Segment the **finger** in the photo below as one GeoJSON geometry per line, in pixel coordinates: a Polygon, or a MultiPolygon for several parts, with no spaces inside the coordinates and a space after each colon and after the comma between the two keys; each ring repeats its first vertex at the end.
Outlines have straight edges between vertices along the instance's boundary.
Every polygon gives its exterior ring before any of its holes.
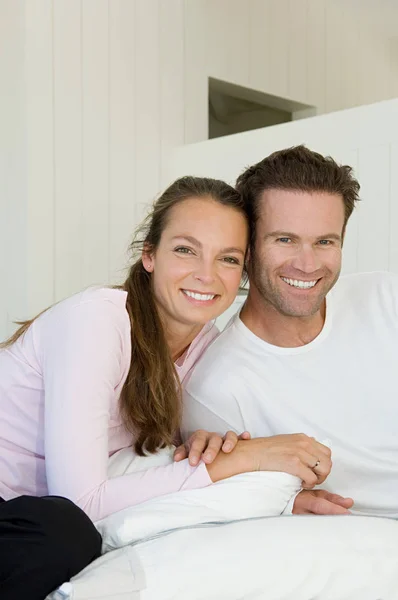
{"type": "Polygon", "coordinates": [[[311,469],[317,478],[317,484],[322,483],[326,479],[330,472],[331,468],[331,462],[329,458],[323,455],[320,459],[316,456],[311,453],[306,452],[302,450],[299,455],[300,458],[303,464],[311,469]]]}
{"type": "Polygon", "coordinates": [[[250,440],[251,438],[251,434],[247,431],[245,431],[237,437],[240,439],[245,440],[250,440]]]}
{"type": "Polygon", "coordinates": [[[178,446],[174,452],[174,453],[173,457],[176,462],[186,459],[188,455],[188,453],[187,449],[183,443],[182,445],[178,446]]]}
{"type": "Polygon", "coordinates": [[[220,451],[223,443],[223,438],[219,435],[214,433],[210,434],[210,438],[208,441],[207,447],[205,450],[203,457],[203,461],[207,464],[212,463],[220,451]]]}
{"type": "Polygon", "coordinates": [[[342,506],[346,508],[351,508],[355,502],[352,498],[342,496],[337,494],[331,493],[325,490],[316,490],[314,493],[318,496],[323,498],[335,504],[342,506]]]}
{"type": "Polygon", "coordinates": [[[199,430],[190,437],[188,441],[189,455],[188,453],[189,462],[191,466],[196,466],[201,459],[203,453],[207,446],[208,439],[210,434],[204,431],[199,430]]]}
{"type": "Polygon", "coordinates": [[[310,511],[315,514],[322,515],[334,515],[349,514],[349,511],[344,507],[329,501],[323,498],[313,496],[311,502],[309,503],[310,511]]]}
{"type": "Polygon", "coordinates": [[[308,467],[304,466],[303,464],[298,475],[298,477],[300,477],[302,481],[302,487],[305,489],[311,489],[316,485],[318,485],[318,479],[317,475],[313,472],[313,470],[308,467]]]}
{"type": "Polygon", "coordinates": [[[308,437],[304,435],[302,440],[303,444],[307,444],[307,451],[311,452],[320,457],[323,456],[330,458],[332,453],[330,448],[324,444],[318,441],[313,437],[308,437]]]}
{"type": "Polygon", "coordinates": [[[228,453],[232,451],[235,447],[238,441],[238,437],[236,433],[232,431],[228,431],[225,436],[224,438],[224,442],[222,445],[222,451],[228,453]]]}
{"type": "Polygon", "coordinates": [[[321,458],[321,456],[325,456],[329,458],[330,460],[331,456],[331,449],[323,444],[315,440],[314,441],[314,448],[316,452],[315,453],[319,455],[321,458]]]}

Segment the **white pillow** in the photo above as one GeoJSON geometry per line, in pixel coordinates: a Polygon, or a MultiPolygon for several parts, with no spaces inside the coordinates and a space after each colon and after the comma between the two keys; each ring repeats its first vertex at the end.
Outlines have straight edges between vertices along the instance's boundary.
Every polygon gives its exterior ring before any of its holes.
{"type": "MultiPolygon", "coordinates": [[[[98,523],[99,530],[103,533],[105,550],[125,546],[106,554],[89,566],[71,581],[49,596],[49,600],[295,600],[398,600],[398,523],[390,519],[352,516],[326,517],[311,516],[255,518],[216,525],[207,523],[235,518],[280,511],[288,496],[300,483],[284,473],[256,473],[234,477],[201,490],[189,490],[155,499],[109,517],[98,523]]],[[[112,459],[109,473],[115,476],[121,473],[169,463],[172,458],[172,450],[163,451],[160,455],[144,458],[137,457],[125,449],[112,459]]]]}
{"type": "Polygon", "coordinates": [[[398,600],[398,522],[383,518],[346,516],[326,517],[308,516],[290,516],[255,519],[214,526],[201,526],[180,530],[111,552],[103,556],[51,596],[51,600],[398,600]]]}
{"type": "MultiPolygon", "coordinates": [[[[186,490],[158,497],[118,512],[96,523],[97,528],[103,537],[103,552],[122,547],[171,530],[206,523],[219,523],[256,517],[281,515],[290,500],[300,489],[301,483],[298,478],[285,473],[273,472],[256,472],[238,475],[203,488],[186,490]]],[[[112,457],[108,476],[116,476],[172,462],[173,458],[173,447],[162,451],[157,455],[143,458],[135,456],[130,449],[120,451],[117,457],[112,457]]]]}

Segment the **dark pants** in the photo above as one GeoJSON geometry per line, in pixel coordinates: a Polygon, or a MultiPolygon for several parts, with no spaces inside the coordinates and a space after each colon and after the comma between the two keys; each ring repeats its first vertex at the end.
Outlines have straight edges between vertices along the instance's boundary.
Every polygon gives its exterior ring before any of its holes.
{"type": "Polygon", "coordinates": [[[79,572],[100,555],[101,547],[101,537],[86,514],[69,500],[54,496],[40,497],[22,496],[6,502],[0,500],[0,600],[42,600],[53,590],[79,572]]]}

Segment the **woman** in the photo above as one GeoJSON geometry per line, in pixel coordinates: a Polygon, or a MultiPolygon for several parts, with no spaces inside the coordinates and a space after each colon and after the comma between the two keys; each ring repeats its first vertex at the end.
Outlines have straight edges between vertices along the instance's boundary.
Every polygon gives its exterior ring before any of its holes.
{"type": "Polygon", "coordinates": [[[200,487],[244,471],[281,468],[282,454],[276,446],[270,454],[258,440],[240,441],[231,433],[227,441],[234,450],[229,454],[218,451],[221,441],[217,436],[199,437],[199,451],[204,450],[208,440],[215,459],[192,466],[187,459],[139,473],[107,479],[107,466],[109,455],[131,444],[140,455],[172,444],[179,426],[181,409],[180,385],[198,358],[217,333],[212,321],[234,301],[242,276],[248,237],[248,226],[241,198],[235,190],[221,181],[187,177],[177,180],[159,199],[132,247],[141,251],[141,256],[131,267],[124,285],[119,288],[92,288],[59,303],[23,325],[3,346],[0,356],[0,498],[0,595],[3,600],[12,600],[23,597],[28,587],[31,600],[40,600],[55,587],[75,574],[100,554],[101,540],[91,522],[152,497],[182,489],[200,487]]]}

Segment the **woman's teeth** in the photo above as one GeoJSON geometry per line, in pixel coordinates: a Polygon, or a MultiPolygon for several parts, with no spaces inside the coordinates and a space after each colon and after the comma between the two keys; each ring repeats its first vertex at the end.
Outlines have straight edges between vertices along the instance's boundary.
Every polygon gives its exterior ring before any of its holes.
{"type": "Polygon", "coordinates": [[[184,294],[196,300],[203,301],[207,301],[212,300],[215,296],[215,294],[202,294],[193,292],[186,290],[182,290],[184,294]]]}
{"type": "Polygon", "coordinates": [[[306,281],[289,279],[284,277],[281,277],[282,280],[291,286],[298,288],[304,289],[308,289],[314,287],[318,280],[310,281],[306,281]]]}

